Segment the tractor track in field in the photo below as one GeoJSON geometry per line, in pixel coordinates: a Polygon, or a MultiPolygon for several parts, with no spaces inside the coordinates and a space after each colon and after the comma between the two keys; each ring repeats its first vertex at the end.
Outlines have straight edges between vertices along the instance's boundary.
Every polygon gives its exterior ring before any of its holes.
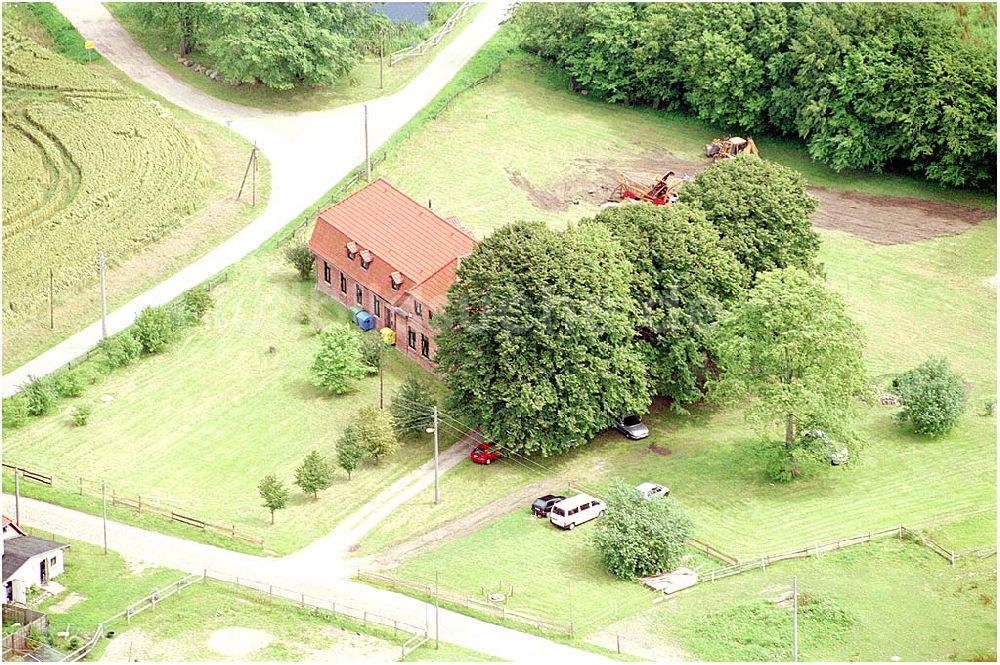
{"type": "MultiPolygon", "coordinates": [[[[819,228],[845,232],[876,244],[889,245],[919,242],[934,238],[961,234],[979,223],[997,217],[993,210],[917,198],[875,195],[850,190],[838,191],[810,185],[806,190],[818,199],[819,207],[812,217],[813,225],[819,228]]],[[[533,183],[519,173],[508,173],[511,183],[526,193],[535,205],[548,212],[561,212],[583,202],[599,205],[608,201],[615,194],[617,180],[623,175],[640,182],[652,183],[669,171],[693,177],[711,164],[706,160],[696,161],[686,160],[660,148],[651,148],[637,156],[613,160],[593,158],[576,159],[560,178],[544,187],[533,183]]]]}

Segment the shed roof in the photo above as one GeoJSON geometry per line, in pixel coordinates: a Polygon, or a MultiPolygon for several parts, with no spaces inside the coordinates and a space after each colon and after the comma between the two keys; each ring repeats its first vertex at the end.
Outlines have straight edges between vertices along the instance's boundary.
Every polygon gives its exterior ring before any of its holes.
{"type": "Polygon", "coordinates": [[[69,545],[32,536],[26,535],[8,539],[3,542],[3,554],[2,558],[3,582],[7,581],[31,558],[38,555],[67,548],[69,545]]]}

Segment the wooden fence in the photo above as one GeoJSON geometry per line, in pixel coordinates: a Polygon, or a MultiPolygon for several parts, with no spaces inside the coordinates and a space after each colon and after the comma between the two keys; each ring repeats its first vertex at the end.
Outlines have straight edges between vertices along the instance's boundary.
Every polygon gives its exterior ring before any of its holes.
{"type": "Polygon", "coordinates": [[[435,590],[435,585],[413,582],[382,574],[366,571],[359,571],[357,577],[361,581],[373,582],[390,588],[394,590],[398,589],[425,597],[438,598],[447,602],[482,612],[497,619],[524,624],[549,633],[573,636],[575,627],[572,622],[565,624],[553,622],[522,611],[508,609],[505,604],[492,603],[449,591],[439,589],[435,590]]]}
{"type": "Polygon", "coordinates": [[[435,33],[421,43],[394,52],[389,55],[388,63],[390,67],[409,57],[420,56],[425,54],[436,45],[455,28],[457,24],[475,4],[474,2],[464,2],[435,33]]]}
{"type": "Polygon", "coordinates": [[[20,628],[13,632],[2,637],[2,660],[8,662],[20,655],[31,651],[35,648],[29,635],[33,630],[44,631],[50,623],[46,614],[28,608],[4,603],[2,607],[2,619],[4,625],[21,624],[20,628]]]}
{"type": "Polygon", "coordinates": [[[331,600],[311,596],[304,593],[287,589],[268,583],[217,572],[207,569],[203,572],[202,579],[234,584],[267,595],[269,602],[276,598],[286,600],[313,611],[349,618],[361,622],[363,626],[379,626],[391,631],[395,638],[408,636],[401,646],[401,658],[428,641],[429,632],[427,626],[420,627],[401,620],[392,618],[331,600]]]}
{"type": "Polygon", "coordinates": [[[713,546],[704,542],[690,537],[687,542],[690,547],[707,555],[717,559],[729,565],[733,565],[738,562],[737,558],[731,555],[724,553],[713,546]]]}
{"type": "MultiPolygon", "coordinates": [[[[215,524],[194,516],[160,505],[164,502],[160,497],[136,495],[132,496],[122,495],[113,487],[109,487],[105,484],[105,498],[112,507],[122,506],[132,509],[139,515],[144,513],[156,515],[175,522],[228,537],[235,540],[252,544],[263,549],[264,539],[238,530],[234,524],[227,526],[215,524]]],[[[63,489],[77,493],[81,496],[101,498],[101,482],[80,477],[74,481],[63,482],[63,489]]],[[[52,487],[59,477],[54,474],[30,470],[20,466],[4,462],[2,466],[16,473],[20,472],[21,478],[52,487]]]]}

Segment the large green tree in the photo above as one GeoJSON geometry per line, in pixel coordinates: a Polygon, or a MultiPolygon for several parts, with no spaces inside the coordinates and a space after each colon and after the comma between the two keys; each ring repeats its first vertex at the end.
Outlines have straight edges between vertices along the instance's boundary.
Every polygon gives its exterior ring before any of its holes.
{"type": "Polygon", "coordinates": [[[650,399],[647,373],[634,331],[639,314],[630,293],[632,269],[621,248],[606,229],[594,224],[557,232],[538,222],[519,222],[503,227],[489,236],[462,263],[444,315],[434,317],[440,331],[437,336],[437,363],[449,390],[450,408],[481,428],[486,437],[520,453],[554,455],[581,444],[625,413],[645,411],[650,399]]]}
{"type": "Polygon", "coordinates": [[[747,402],[747,416],[766,432],[777,424],[784,428],[784,462],[792,478],[800,474],[796,456],[822,452],[809,445],[812,437],[800,437],[801,430],[821,428],[849,442],[858,402],[868,385],[863,359],[864,337],[860,328],[851,318],[841,297],[826,289],[820,281],[797,267],[764,272],[746,299],[719,319],[716,342],[720,375],[711,385],[713,396],[724,402],[747,402]]]}
{"type": "Polygon", "coordinates": [[[210,19],[211,5],[199,2],[137,2],[127,4],[127,12],[135,18],[144,29],[157,32],[177,42],[178,52],[182,55],[188,55],[195,46],[198,40],[204,36],[204,31],[210,19]]]}
{"type": "Polygon", "coordinates": [[[608,209],[581,224],[599,224],[607,228],[629,257],[632,269],[631,292],[640,313],[634,328],[646,343],[641,346],[647,357],[648,371],[657,395],[669,397],[676,408],[700,398],[705,368],[710,358],[709,326],[715,321],[722,307],[744,293],[748,275],[731,252],[722,247],[719,235],[700,210],[684,204],[661,206],[638,204],[608,209]]]}
{"type": "Polygon", "coordinates": [[[360,334],[348,324],[334,323],[320,334],[320,346],[312,366],[315,384],[336,394],[344,394],[351,389],[353,380],[361,378],[377,370],[365,364],[360,351],[360,334]]]}
{"type": "Polygon", "coordinates": [[[753,155],[743,154],[736,158],[723,160],[704,170],[680,189],[680,200],[700,208],[721,235],[723,246],[731,251],[753,276],[768,270],[793,266],[813,269],[820,240],[812,227],[808,216],[817,208],[817,200],[806,192],[803,177],[795,171],[753,155]]]}
{"type": "Polygon", "coordinates": [[[607,570],[619,578],[627,579],[669,572],[678,566],[685,551],[685,545],[692,529],[692,521],[670,496],[646,499],[632,486],[616,478],[605,495],[607,507],[605,515],[598,521],[594,536],[594,541],[598,554],[607,570]]]}

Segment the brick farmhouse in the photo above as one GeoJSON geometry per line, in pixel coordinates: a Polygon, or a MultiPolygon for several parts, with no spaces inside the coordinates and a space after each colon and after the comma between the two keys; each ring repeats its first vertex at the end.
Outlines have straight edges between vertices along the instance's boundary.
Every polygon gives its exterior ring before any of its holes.
{"type": "Polygon", "coordinates": [[[378,179],[339,202],[320,212],[308,245],[316,257],[316,288],[348,307],[359,307],[374,317],[376,330],[387,328],[395,332],[395,346],[427,368],[432,368],[435,349],[432,322],[434,314],[445,309],[449,287],[457,280],[455,272],[462,258],[470,254],[477,243],[475,238],[453,218],[444,219],[409,197],[383,179],[378,179]]]}

